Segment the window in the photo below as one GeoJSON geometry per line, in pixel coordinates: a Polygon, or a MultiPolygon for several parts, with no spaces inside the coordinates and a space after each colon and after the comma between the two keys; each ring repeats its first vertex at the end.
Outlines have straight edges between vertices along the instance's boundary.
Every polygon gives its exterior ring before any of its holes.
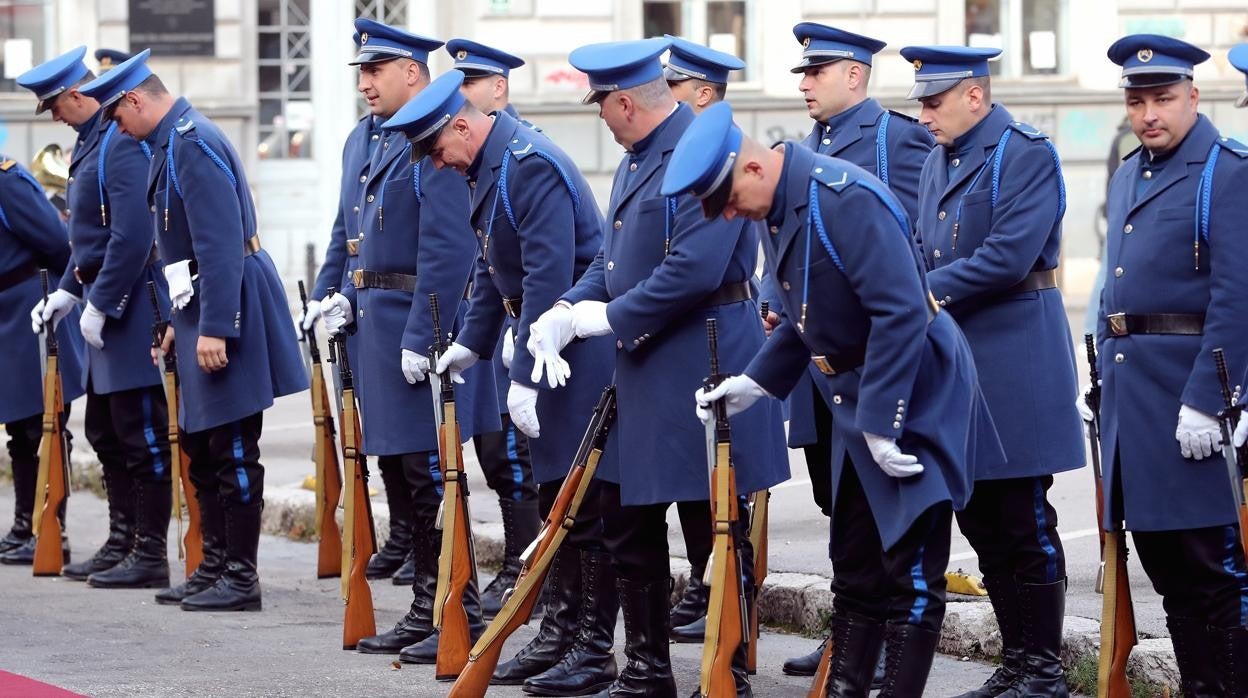
{"type": "Polygon", "coordinates": [[[752,3],[747,0],[643,0],[643,36],[650,37],[671,34],[704,44],[721,51],[737,56],[747,63],[744,71],[733,71],[730,75],[731,82],[743,82],[753,78],[754,51],[752,37],[746,32],[752,3]]]}
{"type": "Polygon", "coordinates": [[[48,43],[52,6],[50,0],[0,0],[0,77],[0,92],[13,92],[19,90],[15,80],[21,74],[51,57],[48,43]]]}
{"type": "Polygon", "coordinates": [[[261,159],[307,158],[312,156],[313,111],[311,97],[311,65],[310,0],[258,0],[258,65],[259,123],[258,154],[261,159]]]}
{"type": "Polygon", "coordinates": [[[1067,0],[966,0],[965,11],[966,44],[970,46],[996,47],[1004,49],[1001,58],[990,63],[992,75],[1013,78],[1042,75],[1052,75],[1066,72],[1063,17],[1066,10],[1067,0]]]}

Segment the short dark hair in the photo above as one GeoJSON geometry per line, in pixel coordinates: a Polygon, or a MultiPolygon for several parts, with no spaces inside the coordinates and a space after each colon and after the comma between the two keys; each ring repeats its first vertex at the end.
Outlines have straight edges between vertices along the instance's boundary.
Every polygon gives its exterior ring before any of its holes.
{"type": "Polygon", "coordinates": [[[965,78],[962,83],[964,91],[974,86],[979,86],[983,93],[983,102],[991,104],[991,85],[989,76],[980,76],[978,77],[965,78]]]}
{"type": "Polygon", "coordinates": [[[134,91],[139,91],[152,96],[160,96],[168,94],[168,90],[162,81],[155,73],[147,77],[134,88],[134,91]]]}
{"type": "Polygon", "coordinates": [[[726,94],[728,85],[724,83],[713,82],[694,78],[695,90],[705,86],[712,88],[717,101],[722,101],[726,98],[726,94]]]}

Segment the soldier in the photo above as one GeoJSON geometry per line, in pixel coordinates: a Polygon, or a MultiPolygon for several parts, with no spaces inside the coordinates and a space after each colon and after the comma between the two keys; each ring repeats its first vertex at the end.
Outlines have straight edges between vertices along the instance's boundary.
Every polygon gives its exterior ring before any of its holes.
{"type": "Polygon", "coordinates": [[[973,470],[975,486],[970,502],[957,516],[959,527],[974,548],[1003,638],[1003,666],[980,688],[965,696],[1066,696],[1067,690],[1060,656],[1066,582],[1065,561],[1055,513],[1046,496],[1055,474],[1084,466],[1085,454],[1078,413],[1062,403],[1065,388],[1078,389],[1072,340],[1057,277],[1065,193],[1059,158],[1050,140],[1037,129],[1014,120],[1004,106],[992,102],[988,60],[1001,52],[997,49],[910,46],[900,52],[915,67],[915,84],[908,96],[921,102],[920,122],[930,130],[938,144],[923,166],[916,237],[928,270],[928,284],[939,303],[956,320],[972,350],[983,392],[1008,458],[999,468],[973,470]]]}
{"type": "MultiPolygon", "coordinates": [[[[590,186],[568,156],[547,138],[499,110],[487,116],[461,92],[462,73],[454,69],[438,79],[385,125],[407,132],[415,157],[427,152],[435,166],[452,168],[466,175],[472,190],[471,220],[483,252],[477,260],[472,299],[460,336],[440,360],[437,369],[461,373],[494,350],[501,325],[506,324],[522,347],[529,339],[529,326],[542,310],[551,306],[588,267],[601,246],[603,222],[590,186]]],[[[538,635],[510,661],[497,668],[493,684],[523,684],[526,692],[542,695],[585,695],[609,686],[617,673],[612,647],[618,603],[597,509],[598,483],[591,483],[576,521],[552,565],[547,609],[538,635]]],[[[560,390],[532,378],[534,357],[526,351],[517,352],[509,369],[507,401],[517,427],[527,435],[543,518],[549,514],[602,390],[611,382],[614,355],[611,338],[603,336],[581,342],[567,350],[575,375],[560,390]]]]}
{"type": "MultiPolygon", "coordinates": [[[[434,663],[439,635],[432,628],[433,596],[436,589],[441,532],[434,527],[442,495],[437,433],[431,391],[425,377],[430,368],[428,354],[433,341],[429,294],[438,294],[445,329],[457,333],[476,245],[468,224],[469,189],[464,177],[452,171],[439,171],[427,159],[411,162],[410,148],[401,132],[390,130],[383,135],[359,193],[360,264],[341,293],[326,298],[322,308],[327,328],[332,334],[354,325],[359,347],[354,362],[364,423],[363,449],[368,455],[397,458],[410,494],[413,520],[412,553],[416,570],[411,608],[389,631],[359,640],[357,648],[361,653],[398,654],[405,662],[434,663]]],[[[351,64],[359,66],[359,87],[373,115],[383,123],[429,84],[428,55],[444,43],[360,17],[354,24],[360,36],[360,52],[351,64]]],[[[497,400],[488,363],[466,372],[467,383],[455,391],[462,437],[499,430],[497,400]]],[[[474,637],[482,627],[475,581],[464,594],[474,637]]]]}
{"type": "MultiPolygon", "coordinates": [[[[931,136],[913,117],[886,109],[867,95],[874,57],[886,44],[882,41],[817,23],[803,22],[793,28],[794,36],[802,46],[802,59],[790,72],[803,75],[797,87],[803,93],[808,113],[815,123],[802,144],[816,152],[849,161],[880,178],[899,199],[912,221],[917,216],[919,174],[933,144],[931,136]]],[[[791,448],[803,447],[815,502],[826,516],[831,514],[831,411],[814,385],[822,376],[812,364],[788,397],[789,421],[788,443],[791,448]]],[[[788,659],[781,669],[788,675],[813,676],[824,650],[822,645],[809,654],[788,659]]],[[[761,296],[770,302],[774,317],[767,318],[772,329],[784,315],[783,295],[766,273],[761,296]]],[[[882,664],[877,671],[877,684],[882,678],[882,664]]]]}
{"type": "MultiPolygon", "coordinates": [[[[1194,66],[1210,58],[1207,52],[1178,39],[1141,33],[1119,39],[1107,50],[1110,60],[1121,66],[1126,112],[1142,145],[1114,175],[1108,198],[1108,268],[1097,335],[1102,382],[1100,420],[1105,485],[1103,526],[1130,529],[1139,559],[1163,603],[1185,695],[1243,696],[1248,690],[1248,633],[1245,629],[1246,568],[1216,419],[1224,403],[1211,351],[1224,349],[1233,390],[1242,391],[1248,358],[1248,341],[1242,321],[1248,313],[1248,291],[1243,278],[1243,251],[1248,243],[1242,185],[1248,175],[1248,146],[1223,136],[1199,110],[1199,91],[1193,84],[1194,66]]],[[[1084,399],[1076,401],[1087,420],[1093,416],[1084,399]]]]}
{"type": "MultiPolygon", "coordinates": [[[[514,586],[521,566],[520,555],[538,533],[543,516],[539,516],[538,494],[530,461],[530,447],[525,434],[512,423],[507,404],[510,381],[508,373],[514,350],[514,339],[509,325],[502,328],[492,355],[502,430],[473,436],[474,446],[488,486],[497,494],[504,530],[504,557],[501,570],[481,592],[482,613],[486,619],[494,617],[502,606],[503,594],[514,586]]],[[[471,105],[484,114],[502,111],[528,127],[509,103],[509,74],[511,69],[525,65],[522,59],[497,49],[464,39],[453,39],[445,45],[455,62],[453,67],[464,74],[461,90],[471,105]]],[[[559,464],[566,472],[571,460],[559,464]]],[[[472,186],[472,198],[482,195],[472,186]]]]}
{"type": "Polygon", "coordinates": [[[886,643],[886,673],[881,696],[919,696],[930,668],[945,608],[944,573],[949,555],[951,512],[967,502],[972,471],[1003,458],[979,390],[971,354],[954,321],[931,299],[903,207],[878,179],[849,162],[816,154],[792,141],[769,149],[741,134],[727,105],[716,105],[703,114],[681,139],[663,182],[664,194],[688,193],[700,200],[704,215],[732,220],[743,216],[768,222],[768,260],[785,293],[786,307],[801,308],[796,322],[783,322],[739,375],[728,378],[712,392],[696,391],[700,418],[709,419],[708,404],[722,397],[730,415],[752,408],[760,396],[784,397],[813,361],[822,371],[816,386],[833,408],[833,502],[831,540],[835,597],[832,620],[833,657],[827,695],[866,696],[881,645],[886,643]]]}
{"type": "MultiPolygon", "coordinates": [[[[618,417],[608,448],[620,449],[618,466],[599,469],[604,539],[612,558],[625,624],[627,664],[601,696],[674,695],[675,688],[669,656],[667,625],[670,577],[665,513],[672,502],[708,500],[709,492],[705,431],[688,410],[685,398],[707,372],[705,319],[718,318],[722,363],[729,370],[739,370],[763,341],[750,283],[759,246],[754,227],[742,222],[704,222],[693,198],[662,195],[658,189],[676,141],[694,119],[689,106],[677,103],[668,87],[658,57],[669,45],[665,38],[584,46],[571,53],[570,64],[587,74],[591,90],[584,102],[598,105],[600,116],[627,153],[615,173],[603,247],[574,287],[532,325],[527,345],[535,360],[534,378],[553,371],[555,380],[564,375],[558,353],[572,338],[615,334],[618,417]]],[[[779,406],[766,404],[740,416],[733,424],[733,453],[739,493],[760,491],[788,478],[779,406]]],[[[750,695],[743,647],[739,647],[733,663],[739,694],[750,695]]],[[[748,539],[741,541],[747,600],[753,597],[748,539]]]]}
{"type": "Polygon", "coordinates": [[[278,397],[307,389],[308,385],[280,279],[257,234],[255,212],[241,159],[219,128],[182,98],[175,98],[146,64],[148,49],[81,88],[82,93],[99,102],[105,120],[116,120],[119,132],[148,143],[154,152],[145,186],[173,308],[163,350],[177,350],[181,391],[180,428],[200,506],[205,551],[203,562],[186,583],[160,593],[157,600],[168,603],[180,600],[183,611],[260,610],[262,602],[256,561],[264,488],[264,472],[258,448],[264,410],[278,397]]]}
{"type": "Polygon", "coordinates": [[[725,99],[731,72],[744,69],[745,63],[735,56],[671,35],[664,36],[671,43],[668,61],[664,66],[663,74],[676,100],[687,104],[696,116],[711,105],[725,99]]]}
{"type": "Polygon", "coordinates": [[[150,149],[144,144],[117,134],[118,124],[101,116],[99,103],[79,90],[95,77],[82,62],[87,49],[80,46],[21,75],[17,82],[39,97],[37,112],[50,111],[54,119],[78,131],[68,177],[68,228],[73,262],[60,280],[58,290],[31,315],[36,329],[63,309],[86,301],[79,324],[87,345],[85,433],[100,460],[109,508],[109,537],[90,560],[64,566],[63,575],[102,588],[163,588],[170,585],[166,538],[171,508],[171,491],[167,409],[160,370],[143,359],[151,345],[153,317],[148,300],[147,282],[165,285],[144,192],[150,149]]]}
{"type": "MultiPolygon", "coordinates": [[[[53,281],[68,269],[71,253],[64,224],[35,178],[15,160],[0,156],[0,329],[0,335],[10,339],[6,344],[9,368],[0,373],[0,422],[6,427],[15,493],[14,524],[0,542],[0,564],[29,565],[33,562],[36,542],[32,528],[42,426],[43,400],[41,337],[32,338],[25,332],[26,310],[41,299],[40,268],[47,269],[53,281]]],[[[85,392],[82,338],[77,329],[79,313],[76,303],[70,302],[50,317],[59,345],[59,364],[62,380],[66,420],[71,402],[85,392]]],[[[31,313],[32,327],[46,327],[41,313],[31,313]]],[[[61,541],[65,563],[71,561],[67,537],[61,541]]],[[[64,526],[64,503],[58,513],[64,526]]]]}
{"type": "Polygon", "coordinates": [[[94,51],[93,56],[97,62],[98,73],[102,74],[131,58],[131,54],[115,49],[101,48],[94,51]]]}

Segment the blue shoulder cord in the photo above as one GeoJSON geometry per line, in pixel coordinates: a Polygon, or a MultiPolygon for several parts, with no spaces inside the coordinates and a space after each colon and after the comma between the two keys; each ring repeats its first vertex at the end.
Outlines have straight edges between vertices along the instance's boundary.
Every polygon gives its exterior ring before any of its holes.
{"type": "Polygon", "coordinates": [[[1195,217],[1195,228],[1193,245],[1195,269],[1199,271],[1199,244],[1202,237],[1208,244],[1211,221],[1211,199],[1213,184],[1213,177],[1221,147],[1215,142],[1211,148],[1201,175],[1197,192],[1197,203],[1195,217]]]}
{"type": "Polygon", "coordinates": [[[877,160],[877,173],[878,177],[885,185],[889,185],[889,167],[887,151],[887,131],[890,121],[891,113],[885,110],[879,122],[877,130],[876,142],[877,160]]]}
{"type": "MultiPolygon", "coordinates": [[[[169,231],[169,207],[170,197],[169,190],[174,188],[180,199],[184,197],[176,173],[174,158],[174,147],[176,132],[176,128],[170,128],[167,150],[166,172],[168,181],[171,186],[166,186],[164,214],[163,219],[165,232],[169,231]]],[[[196,139],[196,143],[225,174],[233,186],[237,188],[237,179],[224,161],[202,140],[196,139]]]]}
{"type": "MultiPolygon", "coordinates": [[[[507,156],[512,154],[509,149],[503,159],[493,201],[489,220],[482,244],[482,257],[486,258],[490,238],[491,238],[499,200],[503,201],[504,213],[513,229],[518,230],[519,228],[512,209],[508,189],[508,176],[512,157],[507,156]]],[[[554,158],[545,152],[534,150],[532,154],[540,157],[552,166],[563,182],[568,190],[572,200],[575,213],[579,213],[580,203],[579,193],[574,185],[564,170],[554,158]]]]}
{"type": "Polygon", "coordinates": [[[106,178],[105,167],[107,150],[112,137],[117,129],[117,123],[112,121],[101,140],[98,154],[97,167],[97,182],[100,205],[101,226],[108,227],[105,191],[105,182],[106,178]]]}
{"type": "Polygon", "coordinates": [[[673,196],[666,197],[665,216],[665,237],[664,256],[670,255],[671,241],[671,232],[677,210],[677,198],[673,196]]]}
{"type": "MultiPolygon", "coordinates": [[[[991,207],[994,208],[999,194],[1000,171],[1006,145],[1012,132],[1012,128],[1006,128],[996,146],[992,163],[992,186],[991,207]]],[[[966,193],[960,197],[955,213],[951,249],[956,250],[960,226],[960,220],[966,193]]],[[[976,184],[988,167],[988,162],[985,162],[976,173],[964,192],[969,192],[974,190],[976,184]]]]}

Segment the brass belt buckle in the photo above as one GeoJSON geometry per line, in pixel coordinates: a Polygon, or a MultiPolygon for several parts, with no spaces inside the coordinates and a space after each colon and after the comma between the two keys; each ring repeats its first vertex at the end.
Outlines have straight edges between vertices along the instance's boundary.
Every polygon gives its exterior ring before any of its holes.
{"type": "Polygon", "coordinates": [[[818,370],[825,375],[831,376],[835,376],[837,372],[828,361],[826,355],[812,355],[811,360],[818,370]]]}
{"type": "Polygon", "coordinates": [[[262,249],[261,243],[258,234],[256,234],[248,238],[244,243],[244,256],[254,254],[258,252],[262,249]]]}
{"type": "Polygon", "coordinates": [[[347,252],[349,256],[358,256],[360,240],[359,238],[355,238],[346,240],[347,252]]]}
{"type": "Polygon", "coordinates": [[[1111,335],[1120,337],[1128,335],[1128,331],[1126,317],[1126,313],[1117,313],[1107,316],[1108,325],[1111,335]]]}
{"type": "Polygon", "coordinates": [[[363,287],[363,269],[357,269],[352,271],[352,281],[353,285],[358,289],[363,287]]]}

